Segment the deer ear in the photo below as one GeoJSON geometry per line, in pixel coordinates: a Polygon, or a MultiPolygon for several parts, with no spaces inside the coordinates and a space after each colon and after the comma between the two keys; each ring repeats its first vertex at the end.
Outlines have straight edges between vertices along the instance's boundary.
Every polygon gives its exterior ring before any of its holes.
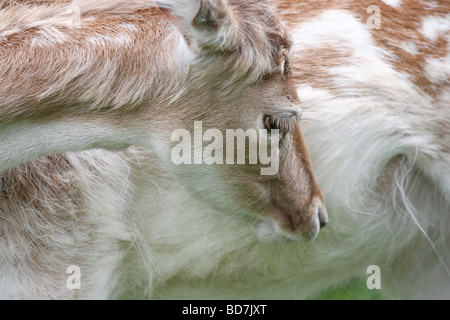
{"type": "Polygon", "coordinates": [[[181,33],[186,37],[191,45],[195,45],[199,50],[218,51],[223,51],[232,47],[234,28],[231,11],[226,0],[160,0],[155,2],[165,17],[176,26],[181,33]]]}

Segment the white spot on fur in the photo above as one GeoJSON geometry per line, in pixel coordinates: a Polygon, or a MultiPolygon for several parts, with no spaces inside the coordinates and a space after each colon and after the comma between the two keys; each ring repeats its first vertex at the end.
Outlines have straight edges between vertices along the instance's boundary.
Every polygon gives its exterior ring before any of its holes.
{"type": "Polygon", "coordinates": [[[399,48],[401,48],[405,51],[410,54],[415,55],[419,54],[419,50],[415,42],[411,41],[403,41],[399,46],[399,48]]]}
{"type": "Polygon", "coordinates": [[[124,23],[120,25],[120,28],[124,29],[125,31],[132,32],[137,32],[139,31],[137,27],[135,25],[128,23],[124,23]]]}
{"type": "Polygon", "coordinates": [[[442,7],[442,5],[436,1],[432,0],[423,0],[419,2],[428,10],[432,11],[440,7],[442,7]]]}
{"type": "Polygon", "coordinates": [[[445,57],[439,58],[427,58],[426,61],[425,68],[424,66],[425,75],[429,81],[436,85],[441,84],[450,83],[450,54],[445,57]]]}
{"type": "Polygon", "coordinates": [[[438,38],[446,33],[450,30],[450,14],[445,16],[433,16],[424,18],[422,24],[421,33],[426,37],[432,41],[436,41],[438,38]]]}
{"type": "Polygon", "coordinates": [[[57,29],[51,31],[43,29],[38,31],[39,36],[37,36],[31,39],[31,46],[34,47],[50,47],[55,45],[62,44],[67,41],[67,36],[61,32],[60,33],[57,29]]]}
{"type": "Polygon", "coordinates": [[[127,34],[124,33],[120,34],[116,34],[111,36],[107,35],[98,34],[94,36],[92,36],[86,39],[86,41],[94,45],[99,46],[107,46],[112,44],[115,45],[120,46],[124,46],[131,45],[132,41],[131,37],[127,34]]]}
{"type": "Polygon", "coordinates": [[[393,7],[397,7],[397,8],[401,6],[402,2],[402,0],[382,0],[383,3],[384,1],[384,3],[393,7]]]}
{"type": "Polygon", "coordinates": [[[329,10],[313,20],[303,23],[294,33],[295,47],[296,51],[310,48],[318,45],[323,46],[324,44],[337,45],[345,49],[349,49],[363,57],[370,57],[379,56],[381,52],[373,43],[370,32],[366,25],[361,22],[349,12],[342,10],[329,10]]]}

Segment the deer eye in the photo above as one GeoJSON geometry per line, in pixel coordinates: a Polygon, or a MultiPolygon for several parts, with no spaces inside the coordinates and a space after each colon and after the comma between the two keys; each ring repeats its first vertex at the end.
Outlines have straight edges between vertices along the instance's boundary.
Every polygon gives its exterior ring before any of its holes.
{"type": "Polygon", "coordinates": [[[264,128],[269,131],[276,129],[280,129],[275,126],[277,125],[274,121],[272,116],[270,115],[265,115],[264,118],[264,128]]]}
{"type": "Polygon", "coordinates": [[[282,112],[279,112],[271,114],[264,114],[263,120],[264,128],[269,131],[275,130],[279,130],[280,137],[284,137],[287,134],[297,125],[300,118],[299,112],[295,111],[286,111],[282,112]]]}

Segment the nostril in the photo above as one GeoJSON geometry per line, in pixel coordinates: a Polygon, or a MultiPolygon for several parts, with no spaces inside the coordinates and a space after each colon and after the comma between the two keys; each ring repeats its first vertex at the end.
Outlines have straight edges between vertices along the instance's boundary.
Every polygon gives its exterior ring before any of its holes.
{"type": "Polygon", "coordinates": [[[318,213],[318,215],[320,227],[321,228],[325,227],[328,221],[328,217],[326,213],[323,209],[319,208],[318,213]]]}

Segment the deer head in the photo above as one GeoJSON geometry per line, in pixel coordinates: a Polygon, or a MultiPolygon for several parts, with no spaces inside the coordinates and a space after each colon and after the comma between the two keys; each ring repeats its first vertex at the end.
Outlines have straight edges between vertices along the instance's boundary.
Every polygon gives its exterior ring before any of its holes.
{"type": "Polygon", "coordinates": [[[300,238],[313,239],[327,222],[323,196],[314,176],[307,149],[301,130],[301,111],[299,99],[291,79],[290,58],[291,40],[286,29],[278,18],[273,8],[265,1],[210,0],[194,1],[174,1],[157,1],[163,13],[177,29],[185,42],[186,54],[192,56],[192,62],[182,97],[175,102],[176,107],[168,106],[164,114],[170,121],[158,120],[166,123],[165,137],[171,136],[172,145],[164,147],[166,163],[174,162],[173,156],[181,156],[172,168],[194,194],[225,212],[244,215],[256,221],[255,225],[258,235],[264,240],[272,241],[300,238]],[[260,153],[268,152],[277,164],[264,174],[261,158],[250,153],[252,144],[257,145],[260,153]],[[247,141],[247,153],[239,159],[239,142],[247,141]],[[244,135],[240,140],[233,135],[233,130],[244,135]],[[167,158],[169,148],[172,152],[172,159],[167,158]],[[168,109],[174,110],[173,115],[167,116],[168,109]],[[182,130],[177,134],[172,134],[178,129],[182,130]],[[203,157],[213,157],[207,161],[203,157]]]}
{"type": "MultiPolygon", "coordinates": [[[[2,4],[0,14],[4,22],[0,27],[0,148],[0,171],[46,154],[100,148],[120,150],[134,144],[153,149],[172,171],[194,194],[223,211],[249,218],[254,224],[259,235],[266,240],[300,238],[313,239],[327,220],[321,191],[315,180],[300,127],[301,119],[300,103],[291,79],[290,57],[291,39],[272,6],[266,0],[160,0],[155,2],[143,1],[105,0],[50,1],[43,3],[24,0],[2,4]],[[224,165],[216,161],[180,163],[173,159],[174,150],[182,139],[174,139],[174,132],[181,130],[192,138],[196,124],[201,124],[200,153],[213,149],[209,154],[218,160],[220,152],[227,160],[224,165]],[[257,155],[237,155],[242,148],[226,142],[227,130],[242,130],[250,136],[240,139],[258,145],[257,155]]],[[[197,160],[198,150],[192,154],[197,160]]]]}

